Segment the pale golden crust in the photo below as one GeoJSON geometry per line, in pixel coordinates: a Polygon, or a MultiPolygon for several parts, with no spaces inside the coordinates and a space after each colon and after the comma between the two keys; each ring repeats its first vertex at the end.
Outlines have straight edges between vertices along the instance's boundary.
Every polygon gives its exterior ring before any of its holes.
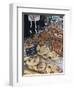
{"type": "Polygon", "coordinates": [[[30,59],[26,61],[26,64],[29,66],[37,65],[39,62],[39,57],[38,56],[35,58],[28,58],[30,59]]]}

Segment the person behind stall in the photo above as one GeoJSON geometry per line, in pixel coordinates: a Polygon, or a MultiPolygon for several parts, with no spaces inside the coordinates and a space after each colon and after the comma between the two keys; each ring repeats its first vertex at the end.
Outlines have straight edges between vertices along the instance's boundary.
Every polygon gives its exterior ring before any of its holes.
{"type": "Polygon", "coordinates": [[[38,21],[36,21],[36,28],[37,32],[39,32],[40,26],[40,20],[38,21]]]}
{"type": "Polygon", "coordinates": [[[30,22],[30,33],[34,35],[34,34],[38,33],[38,28],[40,17],[40,15],[28,15],[28,19],[30,22]]]}

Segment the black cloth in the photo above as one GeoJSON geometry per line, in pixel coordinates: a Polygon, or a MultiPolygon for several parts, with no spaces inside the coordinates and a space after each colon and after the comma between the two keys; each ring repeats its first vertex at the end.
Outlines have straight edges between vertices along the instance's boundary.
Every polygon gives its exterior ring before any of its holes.
{"type": "Polygon", "coordinates": [[[26,38],[30,36],[30,23],[28,19],[28,15],[24,15],[24,39],[26,36],[26,38]]]}

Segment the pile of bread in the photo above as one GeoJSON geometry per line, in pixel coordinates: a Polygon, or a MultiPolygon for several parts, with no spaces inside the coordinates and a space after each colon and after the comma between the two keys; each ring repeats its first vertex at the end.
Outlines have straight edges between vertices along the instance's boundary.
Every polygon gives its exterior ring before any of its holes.
{"type": "Polygon", "coordinates": [[[33,36],[32,40],[37,41],[40,43],[43,42],[44,44],[45,41],[49,41],[49,46],[48,46],[51,51],[55,51],[59,56],[63,56],[63,30],[60,30],[57,26],[53,26],[52,25],[48,26],[47,28],[44,28],[46,29],[42,31],[44,32],[41,32],[38,36],[34,35],[34,38],[33,36]]]}
{"type": "Polygon", "coordinates": [[[47,45],[43,43],[45,42],[40,42],[38,46],[37,47],[37,54],[41,56],[43,58],[47,60],[48,59],[54,60],[58,60],[59,58],[58,57],[59,55],[54,51],[52,51],[48,48],[50,47],[45,46],[47,45]]]}
{"type": "Polygon", "coordinates": [[[62,68],[61,68],[57,65],[56,64],[46,63],[46,61],[44,59],[37,55],[36,55],[32,57],[26,57],[25,56],[24,61],[26,65],[26,69],[24,70],[24,74],[42,74],[40,73],[44,74],[48,74],[49,72],[49,74],[52,73],[59,73],[63,72],[62,68]]]}
{"type": "Polygon", "coordinates": [[[33,42],[37,41],[38,43],[36,48],[37,52],[37,54],[32,56],[28,56],[24,57],[24,61],[26,68],[25,66],[24,74],[31,74],[36,73],[34,74],[43,73],[59,73],[63,72],[63,69],[59,67],[59,66],[55,64],[47,63],[47,61],[51,61],[49,60],[54,61],[59,60],[59,57],[63,57],[63,30],[58,30],[60,29],[56,27],[58,26],[48,26],[46,29],[41,32],[38,36],[36,35],[35,34],[32,38],[32,42],[33,42]],[[48,43],[48,47],[45,43],[47,40],[49,44],[48,43]]]}
{"type": "Polygon", "coordinates": [[[56,52],[56,53],[60,55],[58,56],[63,56],[63,30],[58,29],[60,28],[50,26],[48,29],[50,31],[48,31],[50,38],[51,43],[50,44],[50,48],[51,50],[56,52]]]}

